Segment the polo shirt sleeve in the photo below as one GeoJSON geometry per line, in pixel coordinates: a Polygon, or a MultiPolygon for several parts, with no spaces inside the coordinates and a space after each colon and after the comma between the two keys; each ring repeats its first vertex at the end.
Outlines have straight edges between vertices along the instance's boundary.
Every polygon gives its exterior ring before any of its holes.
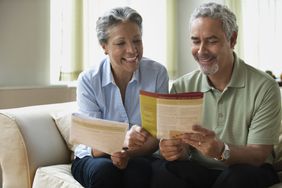
{"type": "Polygon", "coordinates": [[[267,83],[258,94],[257,100],[254,102],[257,107],[253,117],[251,123],[249,130],[249,134],[247,143],[252,144],[270,144],[270,145],[278,143],[279,132],[281,121],[281,99],[280,90],[277,83],[272,82],[269,87],[267,83]]]}

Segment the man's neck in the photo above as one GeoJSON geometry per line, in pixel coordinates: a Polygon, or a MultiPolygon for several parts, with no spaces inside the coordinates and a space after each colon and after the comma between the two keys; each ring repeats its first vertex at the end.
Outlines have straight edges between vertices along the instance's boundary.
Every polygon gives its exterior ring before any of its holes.
{"type": "Polygon", "coordinates": [[[222,92],[226,87],[228,84],[230,80],[231,79],[226,77],[220,76],[216,77],[215,75],[211,76],[208,76],[209,82],[213,87],[222,92]]]}
{"type": "Polygon", "coordinates": [[[215,88],[222,92],[226,87],[230,81],[232,76],[234,64],[234,57],[233,57],[231,62],[232,62],[231,64],[227,66],[222,68],[221,70],[216,73],[212,75],[208,75],[209,83],[215,88]]]}

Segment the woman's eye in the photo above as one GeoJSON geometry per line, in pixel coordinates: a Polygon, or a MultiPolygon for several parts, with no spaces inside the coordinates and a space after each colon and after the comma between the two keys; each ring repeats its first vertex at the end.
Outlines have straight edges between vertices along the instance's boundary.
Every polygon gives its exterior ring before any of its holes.
{"type": "Polygon", "coordinates": [[[138,39],[139,40],[135,40],[132,42],[136,43],[140,43],[142,41],[138,39]]]}
{"type": "Polygon", "coordinates": [[[116,45],[121,46],[125,44],[124,42],[118,42],[120,43],[116,43],[116,45]]]}

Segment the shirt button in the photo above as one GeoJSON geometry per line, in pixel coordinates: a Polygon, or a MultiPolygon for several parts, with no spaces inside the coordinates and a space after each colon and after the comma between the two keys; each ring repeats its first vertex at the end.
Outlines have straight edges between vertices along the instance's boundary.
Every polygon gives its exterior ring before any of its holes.
{"type": "Polygon", "coordinates": [[[223,114],[221,113],[218,114],[219,118],[223,118],[223,114]]]}

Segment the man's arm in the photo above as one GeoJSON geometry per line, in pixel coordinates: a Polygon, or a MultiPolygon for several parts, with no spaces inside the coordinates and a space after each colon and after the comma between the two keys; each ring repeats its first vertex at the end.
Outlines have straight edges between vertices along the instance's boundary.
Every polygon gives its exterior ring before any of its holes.
{"type": "Polygon", "coordinates": [[[226,164],[231,165],[231,164],[242,163],[249,164],[257,166],[259,166],[264,163],[267,158],[271,153],[273,149],[273,145],[266,145],[250,144],[250,145],[239,147],[241,146],[235,146],[229,145],[230,149],[230,157],[227,161],[226,159],[226,164]]]}
{"type": "MultiPolygon", "coordinates": [[[[211,158],[221,158],[222,153],[224,145],[223,141],[216,138],[215,132],[198,125],[193,126],[193,133],[187,133],[183,134],[182,139],[184,142],[194,147],[198,150],[204,155],[211,158]]],[[[229,145],[230,153],[230,157],[224,162],[229,165],[242,163],[254,165],[259,166],[264,163],[267,158],[271,153],[273,148],[273,145],[249,144],[245,146],[236,146],[231,144],[225,143],[229,145]]]]}

